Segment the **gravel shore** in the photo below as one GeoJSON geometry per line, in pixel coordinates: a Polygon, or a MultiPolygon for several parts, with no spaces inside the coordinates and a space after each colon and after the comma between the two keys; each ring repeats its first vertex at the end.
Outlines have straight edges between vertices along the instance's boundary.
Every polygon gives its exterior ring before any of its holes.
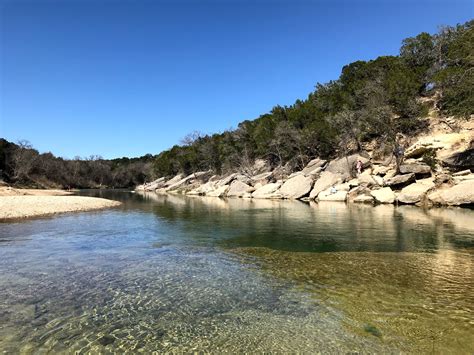
{"type": "Polygon", "coordinates": [[[95,210],[113,207],[120,205],[120,202],[100,198],[68,195],[64,195],[64,191],[58,190],[56,194],[53,190],[36,190],[32,191],[14,190],[20,193],[14,193],[10,190],[7,196],[7,191],[0,191],[0,220],[8,220],[51,215],[59,213],[95,210]]]}

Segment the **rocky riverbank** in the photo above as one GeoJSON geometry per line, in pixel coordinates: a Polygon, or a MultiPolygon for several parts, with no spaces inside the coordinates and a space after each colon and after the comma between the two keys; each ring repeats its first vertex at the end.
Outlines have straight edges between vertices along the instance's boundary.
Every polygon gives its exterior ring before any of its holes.
{"type": "Polygon", "coordinates": [[[362,203],[414,204],[422,206],[445,205],[462,206],[474,204],[474,138],[474,128],[471,121],[462,128],[453,133],[449,128],[435,130],[426,135],[418,137],[406,149],[403,163],[397,173],[395,158],[389,155],[378,159],[375,152],[370,150],[328,161],[318,158],[311,160],[302,171],[287,172],[283,166],[270,171],[264,161],[256,161],[251,174],[245,174],[237,172],[223,176],[212,175],[210,171],[197,172],[188,176],[178,175],[168,179],[163,177],[145,185],[137,186],[136,191],[150,191],[158,193],[177,193],[189,195],[201,195],[217,197],[267,199],[292,199],[362,203]],[[358,174],[355,169],[358,161],[362,162],[362,171],[358,174]]]}

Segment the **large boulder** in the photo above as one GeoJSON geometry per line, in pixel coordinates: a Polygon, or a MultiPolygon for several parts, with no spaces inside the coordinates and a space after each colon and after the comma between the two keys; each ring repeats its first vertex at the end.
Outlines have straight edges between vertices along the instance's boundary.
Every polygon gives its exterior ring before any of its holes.
{"type": "Polygon", "coordinates": [[[384,180],[384,186],[402,187],[411,183],[415,181],[415,174],[413,173],[409,173],[411,174],[397,175],[395,176],[384,180]]]}
{"type": "MultiPolygon", "coordinates": [[[[442,164],[448,167],[453,170],[457,171],[467,169],[474,169],[474,147],[470,148],[460,152],[457,152],[443,159],[442,160],[442,164]]],[[[474,141],[470,144],[474,146],[474,141]]]]}
{"type": "Polygon", "coordinates": [[[452,205],[456,206],[461,205],[474,204],[474,180],[466,180],[454,186],[444,189],[435,191],[435,192],[428,194],[428,198],[433,204],[446,205],[452,205]]]}
{"type": "Polygon", "coordinates": [[[403,188],[397,198],[399,202],[407,204],[412,204],[417,203],[423,200],[425,196],[428,191],[435,187],[433,179],[424,179],[418,181],[403,188]]]}
{"type": "Polygon", "coordinates": [[[207,196],[216,197],[224,197],[229,188],[229,185],[224,185],[222,186],[218,186],[215,190],[211,191],[206,194],[207,196]]]}
{"type": "Polygon", "coordinates": [[[227,197],[242,197],[245,193],[250,192],[251,192],[255,189],[253,187],[238,180],[234,180],[231,184],[228,191],[227,192],[227,197]]]}
{"type": "Polygon", "coordinates": [[[346,201],[347,196],[348,192],[346,191],[341,191],[331,192],[332,188],[329,188],[319,193],[317,199],[319,201],[337,201],[342,202],[346,201]]]}
{"type": "Polygon", "coordinates": [[[328,171],[323,171],[325,172],[322,172],[318,180],[316,181],[310,194],[310,199],[313,199],[317,197],[320,192],[342,181],[342,180],[341,176],[328,171]]]}
{"type": "Polygon", "coordinates": [[[183,175],[182,174],[178,174],[171,179],[167,181],[166,182],[164,186],[165,188],[170,186],[178,182],[183,179],[183,175]]]}
{"type": "Polygon", "coordinates": [[[370,163],[369,159],[357,154],[353,155],[334,160],[329,163],[325,170],[332,173],[340,175],[343,179],[347,179],[351,177],[355,172],[355,167],[358,160],[361,160],[363,167],[367,167],[370,163]]]}
{"type": "Polygon", "coordinates": [[[311,160],[301,172],[306,175],[314,175],[320,172],[327,161],[322,159],[317,158],[312,160],[311,160]]]}
{"type": "Polygon", "coordinates": [[[405,164],[400,166],[400,173],[402,174],[406,174],[413,173],[417,176],[420,176],[427,175],[431,174],[431,169],[429,165],[418,163],[414,163],[416,164],[405,164]]]}
{"type": "Polygon", "coordinates": [[[235,180],[238,174],[237,173],[233,173],[223,178],[219,181],[217,183],[218,187],[219,186],[229,185],[233,180],[235,180]]]}
{"type": "Polygon", "coordinates": [[[313,183],[313,178],[302,175],[297,175],[287,180],[281,187],[279,191],[283,198],[298,199],[307,195],[311,190],[313,183]]]}
{"type": "Polygon", "coordinates": [[[368,187],[374,186],[381,185],[383,184],[383,180],[380,176],[372,175],[367,171],[368,172],[364,172],[357,177],[359,184],[368,187]]]}
{"type": "Polygon", "coordinates": [[[370,195],[359,195],[352,200],[352,201],[356,203],[374,203],[374,197],[370,195]]]}
{"type": "Polygon", "coordinates": [[[207,183],[203,184],[192,190],[186,193],[189,195],[205,195],[210,192],[215,190],[216,186],[216,183],[213,181],[208,181],[207,183]]]}
{"type": "Polygon", "coordinates": [[[261,187],[253,192],[252,195],[253,198],[275,198],[276,196],[274,193],[280,188],[281,184],[282,183],[276,182],[278,183],[270,183],[261,187]]]}
{"type": "Polygon", "coordinates": [[[254,187],[257,183],[264,185],[272,181],[273,177],[273,173],[271,172],[265,172],[251,177],[250,181],[254,187]]]}
{"type": "Polygon", "coordinates": [[[395,194],[390,187],[385,187],[380,189],[371,191],[371,194],[375,199],[378,203],[394,203],[396,198],[395,194]]]}

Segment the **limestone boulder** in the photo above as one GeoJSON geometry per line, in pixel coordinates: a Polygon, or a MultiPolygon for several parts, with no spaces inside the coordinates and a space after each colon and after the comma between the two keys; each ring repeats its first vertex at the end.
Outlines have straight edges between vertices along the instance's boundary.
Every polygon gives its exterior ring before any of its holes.
{"type": "Polygon", "coordinates": [[[237,175],[238,175],[237,173],[233,173],[223,178],[219,181],[217,183],[218,186],[230,185],[231,182],[236,179],[237,175]]]}
{"type": "Polygon", "coordinates": [[[358,203],[374,203],[374,197],[370,195],[359,195],[353,199],[353,202],[358,203]]]}
{"type": "Polygon", "coordinates": [[[285,198],[294,199],[298,199],[307,195],[310,193],[313,183],[313,179],[302,174],[290,178],[285,182],[284,182],[279,191],[280,194],[285,198]]]}
{"type": "Polygon", "coordinates": [[[320,172],[327,161],[322,159],[317,158],[312,160],[311,160],[301,172],[306,175],[312,175],[316,174],[320,172]]]}
{"type": "MultiPolygon", "coordinates": [[[[380,185],[378,182],[380,178],[378,175],[376,181],[375,175],[371,175],[370,173],[363,172],[365,173],[360,174],[357,179],[358,179],[360,185],[366,186],[369,187],[380,185]]],[[[382,181],[383,183],[383,178],[382,181]]]]}
{"type": "Polygon", "coordinates": [[[229,185],[224,185],[222,186],[218,186],[215,190],[211,191],[206,194],[207,196],[216,197],[224,197],[229,188],[229,185]]]}
{"type": "Polygon", "coordinates": [[[384,184],[385,186],[398,187],[402,187],[411,183],[415,181],[415,174],[413,173],[409,173],[411,174],[397,175],[395,176],[384,180],[384,184]]]}
{"type": "Polygon", "coordinates": [[[435,187],[435,184],[432,179],[422,179],[424,180],[419,180],[415,183],[409,185],[403,188],[397,198],[399,202],[407,204],[412,204],[417,203],[423,200],[427,192],[435,187]]]}
{"type": "Polygon", "coordinates": [[[369,159],[357,154],[353,155],[334,160],[329,163],[325,170],[334,174],[340,175],[343,179],[347,179],[351,177],[355,172],[355,167],[358,160],[361,160],[364,168],[370,165],[369,159]]]}
{"type": "Polygon", "coordinates": [[[241,197],[246,193],[252,192],[254,189],[253,187],[238,180],[234,180],[231,184],[227,192],[227,197],[241,197]]]}
{"type": "Polygon", "coordinates": [[[470,148],[460,152],[456,152],[449,156],[442,159],[442,164],[454,170],[474,169],[474,146],[474,140],[472,140],[470,148]]]}
{"type": "Polygon", "coordinates": [[[276,182],[278,183],[271,183],[264,185],[252,193],[252,197],[257,199],[262,198],[262,199],[267,198],[275,198],[276,196],[274,193],[280,188],[281,184],[282,183],[276,182]]]}
{"type": "Polygon", "coordinates": [[[400,172],[401,174],[405,174],[414,173],[416,176],[427,175],[431,174],[431,169],[429,165],[419,163],[415,163],[413,164],[404,164],[400,166],[400,172]]]}
{"type": "Polygon", "coordinates": [[[348,192],[346,191],[341,191],[331,192],[332,188],[329,188],[319,193],[317,199],[319,201],[332,201],[345,202],[347,197],[348,192]]]}
{"type": "Polygon", "coordinates": [[[324,171],[316,181],[310,193],[310,199],[313,199],[317,197],[320,192],[338,183],[342,182],[342,180],[341,176],[328,171],[324,171]]]}
{"type": "Polygon", "coordinates": [[[474,180],[466,180],[454,186],[447,188],[438,190],[432,193],[428,194],[428,198],[433,204],[444,205],[451,205],[456,206],[463,205],[474,204],[474,180]]]}
{"type": "Polygon", "coordinates": [[[272,172],[265,172],[251,177],[250,181],[253,186],[255,186],[255,184],[259,183],[263,185],[267,184],[272,181],[273,177],[273,176],[272,172]]]}
{"type": "Polygon", "coordinates": [[[396,196],[395,194],[390,187],[384,187],[379,189],[371,191],[371,196],[373,196],[378,203],[394,203],[395,201],[396,196]]]}

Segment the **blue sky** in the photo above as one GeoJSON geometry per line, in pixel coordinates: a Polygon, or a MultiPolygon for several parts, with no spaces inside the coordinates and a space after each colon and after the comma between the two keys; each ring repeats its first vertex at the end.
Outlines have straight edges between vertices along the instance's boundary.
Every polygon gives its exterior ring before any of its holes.
{"type": "Polygon", "coordinates": [[[12,141],[27,139],[41,152],[47,151],[68,158],[98,154],[106,158],[159,153],[177,143],[189,132],[196,130],[206,133],[215,133],[234,127],[242,120],[255,118],[269,111],[275,104],[288,105],[312,91],[317,82],[326,82],[339,76],[342,66],[359,59],[368,60],[378,56],[397,54],[402,39],[426,31],[432,33],[441,25],[463,23],[473,17],[474,3],[470,0],[420,1],[289,1],[226,1],[68,0],[46,1],[0,0],[0,136],[12,141]]]}

